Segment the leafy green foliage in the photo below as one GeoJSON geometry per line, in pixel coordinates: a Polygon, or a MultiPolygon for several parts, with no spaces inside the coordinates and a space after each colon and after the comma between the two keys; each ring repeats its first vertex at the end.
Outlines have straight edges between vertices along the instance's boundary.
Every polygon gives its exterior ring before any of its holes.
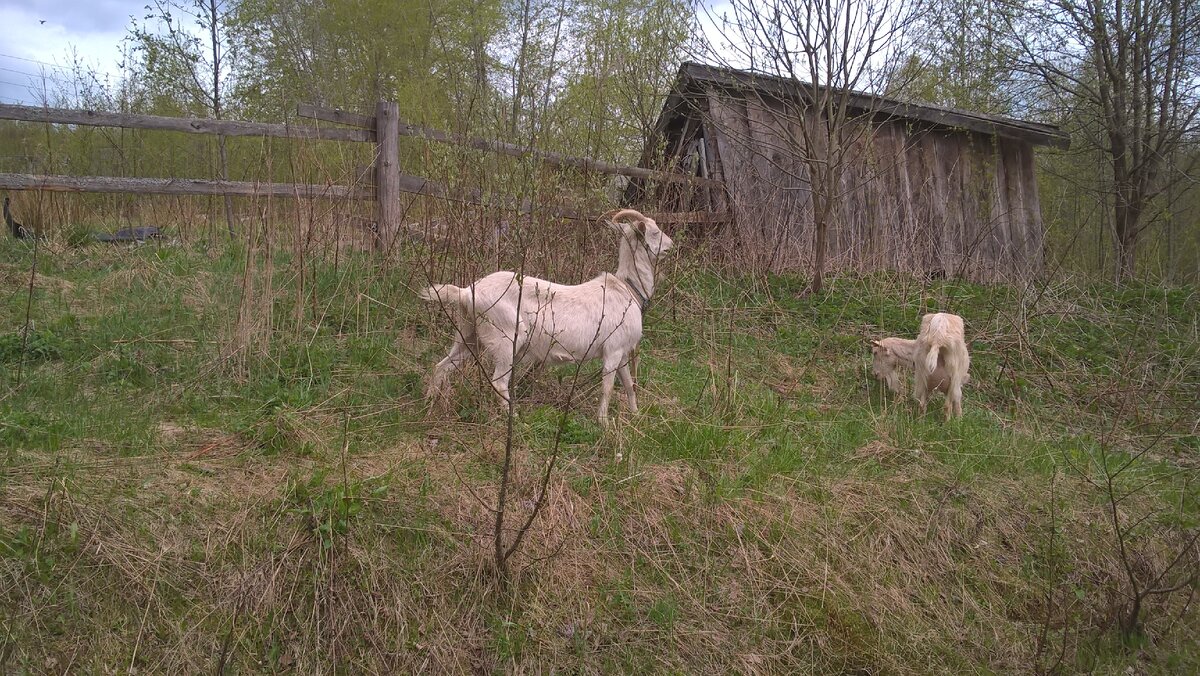
{"type": "Polygon", "coordinates": [[[47,329],[33,329],[26,334],[23,330],[0,335],[0,363],[15,363],[21,361],[47,361],[61,358],[63,353],[63,339],[51,330],[47,329]]]}
{"type": "Polygon", "coordinates": [[[388,487],[387,482],[378,481],[370,483],[357,481],[327,485],[327,472],[320,469],[307,479],[291,479],[285,493],[287,502],[292,506],[292,510],[306,523],[309,530],[325,549],[333,548],[336,538],[346,536],[362,512],[369,499],[378,499],[387,495],[388,487]]]}

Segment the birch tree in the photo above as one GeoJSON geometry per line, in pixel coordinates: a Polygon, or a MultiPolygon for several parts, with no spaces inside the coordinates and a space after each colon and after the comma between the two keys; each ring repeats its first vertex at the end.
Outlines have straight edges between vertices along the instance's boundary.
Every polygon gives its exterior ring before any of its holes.
{"type": "Polygon", "coordinates": [[[1025,7],[1041,30],[1021,36],[1022,68],[1038,77],[1068,115],[1076,139],[1102,154],[1108,166],[1111,182],[1096,187],[1111,204],[1115,280],[1121,282],[1135,277],[1138,246],[1144,233],[1155,223],[1155,201],[1194,172],[1198,156],[1195,151],[1200,123],[1200,4],[1186,0],[1038,0],[1025,7]]]}
{"type": "MultiPolygon", "coordinates": [[[[232,88],[239,52],[236,42],[232,39],[227,20],[233,8],[233,0],[153,0],[153,4],[147,5],[143,23],[131,29],[133,45],[142,53],[148,78],[156,89],[175,95],[200,112],[215,119],[224,119],[228,106],[228,93],[232,88]]],[[[222,180],[229,181],[229,163],[225,137],[220,134],[217,138],[219,159],[218,171],[222,180]]],[[[229,195],[223,195],[224,211],[230,240],[235,236],[232,201],[229,195]]]]}

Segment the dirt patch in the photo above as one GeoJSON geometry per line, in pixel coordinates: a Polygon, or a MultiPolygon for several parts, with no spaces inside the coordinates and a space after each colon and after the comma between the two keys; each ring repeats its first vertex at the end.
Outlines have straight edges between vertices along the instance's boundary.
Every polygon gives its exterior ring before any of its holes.
{"type": "MultiPolygon", "coordinates": [[[[27,288],[30,280],[30,269],[10,264],[0,264],[0,285],[7,289],[18,288],[27,288]]],[[[74,284],[64,279],[38,272],[34,279],[34,287],[39,290],[68,292],[74,289],[74,284]]]]}
{"type": "Polygon", "coordinates": [[[681,500],[691,500],[695,487],[695,471],[692,466],[684,462],[675,462],[670,464],[649,466],[645,469],[646,483],[654,499],[659,502],[671,502],[676,503],[681,500]]]}
{"type": "Polygon", "coordinates": [[[775,375],[767,380],[766,384],[778,394],[787,397],[800,390],[809,388],[802,381],[807,369],[796,364],[794,360],[786,355],[774,354],[771,360],[771,373],[775,375]]]}
{"type": "Polygon", "coordinates": [[[105,276],[102,286],[108,289],[130,291],[136,286],[151,288],[170,278],[157,270],[143,265],[114,271],[105,276]]]}
{"type": "Polygon", "coordinates": [[[190,495],[207,500],[224,500],[232,498],[244,503],[259,502],[275,499],[281,494],[292,466],[287,463],[263,464],[259,457],[242,462],[222,462],[212,461],[176,462],[165,467],[161,475],[143,485],[149,489],[156,489],[164,494],[190,495]]]}
{"type": "Polygon", "coordinates": [[[163,421],[158,426],[160,443],[164,449],[175,454],[175,459],[188,461],[203,460],[234,456],[252,447],[255,443],[241,435],[223,430],[183,426],[169,421],[163,421]]]}
{"type": "Polygon", "coordinates": [[[164,421],[159,423],[158,430],[161,438],[167,441],[173,441],[178,439],[188,432],[188,428],[169,421],[164,421]]]}
{"type": "Polygon", "coordinates": [[[875,460],[882,464],[889,465],[900,464],[918,459],[920,455],[917,451],[897,448],[887,441],[882,439],[876,439],[866,443],[855,450],[853,457],[857,460],[865,462],[871,460],[875,460]]]}
{"type": "Polygon", "coordinates": [[[213,295],[210,291],[210,287],[212,275],[207,272],[201,271],[194,274],[194,282],[190,284],[182,294],[181,301],[186,308],[198,312],[211,310],[215,302],[213,295]]]}

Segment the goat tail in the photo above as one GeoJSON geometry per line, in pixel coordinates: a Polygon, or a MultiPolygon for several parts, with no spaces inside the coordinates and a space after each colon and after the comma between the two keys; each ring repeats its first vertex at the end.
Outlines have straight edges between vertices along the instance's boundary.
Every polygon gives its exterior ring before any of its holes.
{"type": "Polygon", "coordinates": [[[939,352],[941,348],[941,346],[937,344],[933,344],[925,359],[925,366],[927,370],[927,373],[932,373],[937,369],[939,352]]]}
{"type": "Polygon", "coordinates": [[[458,306],[462,306],[465,298],[465,293],[466,289],[450,284],[437,284],[424,288],[418,292],[418,297],[427,302],[439,302],[447,305],[458,306]]]}

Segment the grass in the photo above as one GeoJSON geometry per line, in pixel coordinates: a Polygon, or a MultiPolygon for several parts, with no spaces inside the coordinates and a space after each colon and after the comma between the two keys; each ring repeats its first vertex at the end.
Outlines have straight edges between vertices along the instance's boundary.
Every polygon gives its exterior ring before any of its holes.
{"type": "MultiPolygon", "coordinates": [[[[1194,585],[1148,600],[1139,632],[1123,642],[1114,623],[1128,590],[1099,479],[1103,468],[1137,457],[1116,483],[1133,494],[1119,506],[1139,580],[1163,568],[1200,524],[1195,423],[1200,396],[1199,301],[1192,290],[1057,283],[1026,288],[908,280],[884,275],[835,277],[821,298],[800,298],[803,278],[730,276],[678,260],[647,318],[639,383],[643,412],[604,430],[593,421],[599,371],[588,365],[565,416],[572,369],[550,369],[517,385],[514,522],[531,509],[544,463],[557,436],[562,450],[539,518],[516,559],[514,585],[501,590],[490,573],[491,531],[504,433],[473,373],[460,378],[451,406],[430,412],[420,397],[423,377],[449,341],[444,321],[413,298],[420,275],[403,261],[383,271],[357,256],[298,264],[285,251],[273,255],[266,340],[234,359],[245,251],[211,254],[185,246],[85,247],[43,252],[29,298],[29,250],[7,241],[0,252],[0,572],[0,668],[7,671],[363,671],[968,672],[1063,670],[1180,672],[1200,670],[1194,585]],[[963,419],[945,424],[936,405],[926,417],[869,382],[867,338],[909,333],[932,307],[966,317],[974,362],[963,419]]],[[[249,268],[261,287],[268,268],[259,258],[249,268]]]]}

